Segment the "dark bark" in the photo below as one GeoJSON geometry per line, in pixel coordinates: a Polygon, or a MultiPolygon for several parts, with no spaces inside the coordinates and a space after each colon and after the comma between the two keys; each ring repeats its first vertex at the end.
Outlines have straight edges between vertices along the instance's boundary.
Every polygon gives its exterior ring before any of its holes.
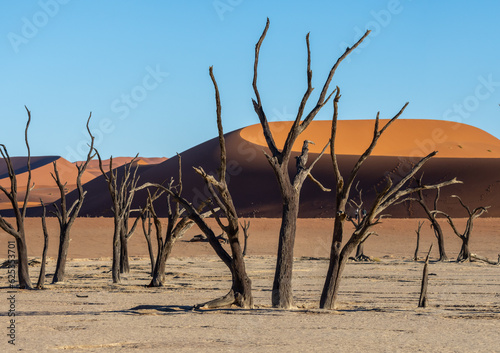
{"type": "Polygon", "coordinates": [[[113,283],[117,284],[121,283],[120,259],[121,251],[121,243],[120,239],[121,229],[121,221],[118,217],[114,217],[114,222],[113,247],[112,250],[112,279],[113,283]]]}
{"type": "Polygon", "coordinates": [[[33,289],[33,286],[29,276],[28,254],[27,249],[26,241],[23,235],[23,237],[16,238],[16,242],[18,255],[18,271],[19,285],[20,289],[33,289]]]}
{"type": "Polygon", "coordinates": [[[151,240],[152,226],[151,218],[151,214],[147,209],[146,211],[142,216],[142,225],[144,236],[145,236],[148,248],[148,252],[150,257],[151,270],[151,274],[152,276],[155,268],[155,262],[156,262],[152,244],[151,240]],[[146,219],[147,221],[147,226],[146,223],[146,219]]]}
{"type": "Polygon", "coordinates": [[[70,240],[69,234],[70,235],[69,229],[63,227],[60,232],[59,244],[58,255],[56,266],[56,270],[53,277],[52,283],[56,283],[64,281],[67,256],[70,240]]]}
{"type": "Polygon", "coordinates": [[[272,306],[290,309],[293,305],[292,279],[293,269],[293,252],[296,230],[296,224],[299,208],[298,201],[298,196],[291,194],[286,200],[283,205],[283,209],[282,220],[279,237],[278,254],[276,264],[275,273],[272,291],[272,306]]]}
{"type": "Polygon", "coordinates": [[[356,250],[356,254],[355,256],[356,260],[358,260],[366,257],[366,255],[364,255],[364,242],[362,242],[357,246],[356,250]]]}
{"type": "Polygon", "coordinates": [[[466,237],[462,238],[462,242],[461,249],[457,258],[457,261],[462,261],[469,260],[470,262],[471,254],[471,253],[469,249],[469,238],[464,238],[466,237]]]}
{"type": "Polygon", "coordinates": [[[125,225],[122,225],[120,233],[120,273],[125,274],[123,273],[127,274],[130,272],[130,268],[128,250],[128,239],[125,233],[125,225]]]}

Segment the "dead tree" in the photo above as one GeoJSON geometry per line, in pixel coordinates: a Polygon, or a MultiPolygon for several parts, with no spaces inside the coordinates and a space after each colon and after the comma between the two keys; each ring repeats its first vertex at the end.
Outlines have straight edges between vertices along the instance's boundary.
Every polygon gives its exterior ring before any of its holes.
{"type": "Polygon", "coordinates": [[[246,219],[243,224],[240,223],[241,226],[243,230],[244,236],[244,241],[243,256],[246,256],[247,251],[248,239],[250,235],[249,230],[250,225],[250,221],[246,221],[246,219]]]}
{"type": "Polygon", "coordinates": [[[311,55],[309,41],[309,33],[306,37],[307,53],[307,88],[300,103],[296,117],[291,127],[284,145],[281,149],[277,146],[267,120],[257,86],[257,72],[260,48],[269,28],[269,18],[264,30],[256,45],[254,67],[253,86],[255,97],[253,101],[254,109],[259,118],[270,154],[264,152],[267,159],[275,173],[280,190],[283,207],[276,267],[272,293],[272,303],[274,307],[289,308],[293,305],[292,285],[293,253],[296,230],[296,221],[298,216],[300,191],[307,176],[326,191],[324,187],[312,176],[311,171],[315,164],[320,159],[328,145],[323,150],[315,160],[307,167],[308,151],[308,145],[311,141],[304,141],[302,151],[296,159],[296,170],[293,176],[289,171],[289,167],[293,146],[299,136],[310,124],[318,113],[329,100],[335,92],[328,94],[330,84],[339,65],[366,37],[370,31],[366,32],[364,36],[355,44],[351,48],[347,48],[343,55],[339,57],[331,69],[315,105],[309,113],[304,117],[306,105],[313,90],[312,84],[311,55]]]}
{"type": "Polygon", "coordinates": [[[202,309],[219,308],[236,305],[242,308],[253,308],[253,298],[251,290],[251,281],[246,272],[244,259],[239,239],[239,227],[238,218],[226,180],[226,168],[227,164],[226,149],[221,117],[221,107],[219,91],[213,72],[213,68],[211,66],[209,72],[215,89],[217,121],[220,151],[220,166],[216,177],[206,173],[201,167],[193,169],[205,180],[212,197],[212,201],[221,211],[212,210],[218,225],[228,236],[231,255],[226,251],[213,231],[207,224],[198,210],[188,201],[176,192],[162,185],[146,183],[142,187],[154,186],[163,190],[182,206],[189,216],[206,236],[210,244],[216,253],[229,269],[232,276],[232,285],[230,291],[223,297],[195,306],[202,309]],[[226,224],[221,220],[222,215],[226,220],[226,224]]]}
{"type": "Polygon", "coordinates": [[[456,195],[450,196],[458,199],[463,208],[467,211],[468,217],[465,229],[462,233],[458,231],[451,217],[447,214],[441,211],[433,211],[433,213],[442,215],[446,217],[455,234],[462,240],[462,244],[460,252],[457,258],[457,261],[470,261],[471,257],[471,253],[469,249],[469,244],[470,238],[473,228],[473,223],[476,218],[480,217],[483,213],[487,212],[487,209],[491,206],[483,206],[477,207],[471,211],[469,207],[464,204],[460,197],[456,195]]]}
{"type": "MultiPolygon", "coordinates": [[[[418,192],[418,198],[413,198],[409,200],[414,201],[419,203],[423,209],[429,220],[437,240],[439,253],[439,257],[438,261],[444,261],[448,260],[448,258],[445,251],[444,238],[443,232],[441,226],[436,218],[437,214],[436,215],[438,201],[440,197],[440,188],[436,188],[436,195],[433,204],[433,211],[429,208],[425,201],[423,192],[422,190],[418,192]]],[[[422,185],[422,176],[417,181],[418,185],[422,185]]]]}
{"type": "Polygon", "coordinates": [[[43,289],[45,280],[45,271],[47,259],[47,255],[49,239],[49,236],[46,223],[46,209],[45,205],[41,199],[40,201],[42,208],[42,227],[44,238],[44,243],[41,262],[41,266],[39,274],[39,276],[36,288],[39,289],[43,289]]]}
{"type": "Polygon", "coordinates": [[[22,205],[18,202],[18,191],[17,180],[12,161],[4,144],[0,144],[0,152],[7,167],[10,184],[10,193],[7,189],[0,185],[0,189],[10,201],[15,216],[16,222],[15,227],[11,224],[0,215],[0,228],[15,238],[16,242],[18,259],[18,275],[19,287],[22,289],[34,289],[29,276],[28,255],[27,245],[25,235],[25,220],[29,197],[30,193],[34,186],[31,182],[31,162],[30,149],[28,141],[28,130],[31,119],[31,113],[25,105],[28,117],[28,119],[25,130],[25,141],[27,149],[27,168],[28,176],[27,180],[26,191],[22,205]]]}
{"type": "Polygon", "coordinates": [[[416,261],[418,260],[418,255],[420,240],[420,234],[422,226],[425,223],[423,222],[418,222],[418,226],[416,231],[415,231],[417,236],[416,243],[416,245],[413,260],[416,261]]]}
{"type": "Polygon", "coordinates": [[[427,305],[427,298],[428,278],[429,272],[428,268],[429,260],[430,253],[432,249],[432,244],[431,244],[425,260],[421,285],[421,289],[420,294],[418,307],[426,307],[427,305]]]}
{"type": "MultiPolygon", "coordinates": [[[[157,241],[157,251],[156,260],[154,264],[152,275],[152,279],[148,287],[158,287],[163,286],[165,279],[165,272],[166,264],[175,243],[179,239],[194,225],[194,221],[186,214],[183,215],[184,209],[180,207],[179,203],[171,200],[172,198],[170,194],[167,194],[167,200],[166,200],[168,212],[167,219],[167,225],[164,237],[163,234],[163,227],[152,203],[164,193],[158,188],[154,194],[149,193],[147,209],[152,218],[154,223],[157,241]]],[[[178,180],[180,180],[175,186],[173,177],[166,188],[179,195],[182,193],[182,183],[181,158],[179,154],[178,158],[179,162],[178,180]]],[[[207,205],[203,202],[197,210],[199,213],[207,205]]],[[[199,215],[203,218],[208,216],[213,212],[209,211],[199,215]]],[[[138,190],[143,188],[139,186],[138,190]]]]}
{"type": "Polygon", "coordinates": [[[94,156],[94,137],[90,131],[89,124],[91,117],[90,113],[86,126],[90,139],[89,151],[86,160],[80,164],[76,164],[77,172],[76,182],[78,193],[78,199],[75,200],[69,209],[66,198],[67,191],[66,184],[61,181],[57,166],[57,161],[52,162],[54,171],[51,175],[58,187],[60,195],[60,206],[54,202],[55,211],[51,212],[57,217],[59,224],[59,247],[56,268],[52,283],[56,283],[64,281],[67,257],[70,241],[70,233],[72,226],[80,211],[87,192],[83,188],[81,179],[88,165],[94,156]]]}
{"type": "Polygon", "coordinates": [[[334,108],[332,123],[330,151],[336,182],[336,210],[329,266],[320,301],[320,308],[334,309],[342,273],[349,256],[356,248],[370,233],[370,228],[379,223],[383,213],[389,206],[407,201],[410,195],[423,189],[433,189],[461,182],[454,179],[437,184],[412,186],[408,184],[425,163],[438,152],[433,152],[420,160],[401,180],[394,184],[390,177],[387,177],[387,184],[383,190],[377,193],[373,204],[369,207],[362,223],[352,234],[343,247],[344,225],[347,218],[346,213],[346,206],[350,196],[352,186],[363,163],[368,158],[375,147],[380,137],[384,132],[403,112],[409,103],[406,103],[401,110],[379,130],[379,114],[378,112],[375,121],[372,140],[369,146],[360,157],[352,169],[348,177],[344,179],[340,172],[335,150],[335,141],[337,130],[338,108],[338,102],[340,98],[340,90],[337,86],[336,95],[333,102],[334,108]]]}
{"type": "Polygon", "coordinates": [[[118,168],[113,170],[113,160],[111,156],[110,160],[108,172],[104,171],[102,160],[97,150],[95,150],[99,160],[99,167],[107,183],[112,202],[112,207],[114,222],[112,273],[113,283],[121,283],[121,273],[128,272],[129,268],[128,261],[128,250],[127,241],[133,233],[141,216],[137,217],[133,225],[129,231],[128,226],[128,219],[131,211],[131,207],[138,181],[137,170],[138,166],[133,166],[137,156],[129,163],[123,166],[123,174],[120,179],[118,168]]]}
{"type": "MultiPolygon", "coordinates": [[[[355,229],[357,229],[362,226],[363,221],[366,216],[367,212],[363,207],[362,190],[358,189],[359,181],[354,188],[357,192],[359,201],[357,202],[353,199],[349,200],[349,204],[351,205],[354,210],[354,215],[347,215],[348,220],[352,223],[355,229]]],[[[366,236],[366,237],[363,241],[359,243],[356,249],[356,254],[353,259],[356,261],[371,261],[370,257],[366,256],[364,253],[364,243],[369,236],[376,233],[373,232],[366,236]]]]}
{"type": "Polygon", "coordinates": [[[146,207],[145,211],[141,214],[142,226],[143,231],[148,247],[148,252],[150,257],[151,269],[151,275],[153,275],[155,267],[155,258],[151,240],[152,228],[153,222],[151,213],[147,207],[146,207]]]}

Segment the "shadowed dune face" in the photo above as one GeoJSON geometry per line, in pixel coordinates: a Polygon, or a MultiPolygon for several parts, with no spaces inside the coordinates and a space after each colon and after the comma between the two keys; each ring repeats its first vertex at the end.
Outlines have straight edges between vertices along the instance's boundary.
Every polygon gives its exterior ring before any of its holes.
{"type": "MultiPolygon", "coordinates": [[[[394,122],[385,132],[378,142],[372,154],[374,156],[396,156],[423,157],[435,150],[439,151],[438,157],[453,158],[500,158],[500,140],[480,129],[463,124],[445,121],[416,119],[401,119],[394,122]]],[[[361,155],[369,145],[373,136],[374,120],[340,120],[338,123],[336,141],[336,153],[340,155],[361,155]]],[[[310,145],[310,152],[320,153],[330,137],[331,131],[331,121],[314,121],[304,132],[293,147],[293,151],[300,152],[304,140],[312,140],[316,145],[310,145]]],[[[242,138],[257,145],[266,146],[261,126],[257,124],[244,128],[240,132],[242,138]]],[[[286,121],[282,122],[271,122],[270,126],[278,146],[283,146],[292,122],[286,121]]],[[[379,129],[389,120],[380,119],[379,129]]]]}

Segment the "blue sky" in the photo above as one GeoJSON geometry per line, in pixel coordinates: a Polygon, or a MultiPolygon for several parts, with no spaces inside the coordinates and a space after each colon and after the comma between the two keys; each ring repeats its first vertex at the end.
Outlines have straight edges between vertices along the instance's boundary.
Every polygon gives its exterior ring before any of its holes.
{"type": "MultiPolygon", "coordinates": [[[[96,145],[103,157],[141,155],[147,157],[171,156],[216,136],[214,92],[208,73],[209,66],[213,65],[221,94],[225,132],[259,122],[251,104],[254,47],[269,17],[272,24],[262,48],[259,70],[259,85],[264,107],[270,120],[292,119],[306,87],[306,58],[305,35],[310,32],[314,92],[311,101],[315,101],[331,66],[348,45],[352,45],[367,28],[372,30],[371,36],[339,69],[332,85],[341,87],[340,119],[372,119],[379,110],[382,117],[392,117],[407,101],[411,103],[402,118],[442,119],[458,121],[481,128],[500,139],[500,20],[500,1],[440,1],[394,0],[372,1],[267,1],[254,0],[146,1],[46,0],[36,1],[5,1],[0,2],[0,26],[1,118],[0,143],[6,144],[11,155],[26,155],[23,137],[26,116],[24,104],[31,110],[30,144],[33,155],[60,155],[72,161],[83,158],[88,140],[85,131],[86,120],[92,110],[91,127],[96,136],[96,145]]],[[[330,119],[332,110],[329,104],[316,119],[330,119]]]]}

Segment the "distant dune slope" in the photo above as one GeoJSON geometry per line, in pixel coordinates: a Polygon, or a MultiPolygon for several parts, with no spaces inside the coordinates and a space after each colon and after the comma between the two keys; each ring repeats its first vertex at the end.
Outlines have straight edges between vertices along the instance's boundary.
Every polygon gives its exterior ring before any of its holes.
{"type": "MultiPolygon", "coordinates": [[[[438,157],[431,159],[422,170],[425,183],[435,183],[456,177],[465,183],[442,189],[440,208],[454,217],[465,217],[466,213],[454,198],[449,198],[453,194],[460,195],[469,207],[492,206],[486,216],[500,217],[500,141],[484,131],[467,125],[433,120],[400,120],[390,127],[380,141],[375,153],[365,163],[359,173],[359,186],[363,191],[365,205],[370,205],[375,195],[375,189],[381,190],[389,177],[397,181],[424,155],[435,149],[439,151],[438,157]]],[[[260,125],[254,125],[226,134],[229,186],[237,209],[242,217],[280,217],[282,204],[276,179],[263,153],[267,149],[262,142],[262,135],[260,125]]],[[[183,195],[196,205],[210,196],[208,190],[191,166],[202,166],[207,172],[216,173],[219,163],[219,141],[215,138],[181,153],[183,169],[183,195]]],[[[341,171],[346,176],[370,141],[373,131],[373,120],[339,121],[338,139],[336,145],[341,171]]],[[[314,184],[308,180],[304,184],[301,195],[300,217],[333,217],[335,194],[323,192],[314,184]]],[[[101,175],[85,185],[88,195],[81,212],[81,216],[111,216],[109,194],[104,180],[101,175]]],[[[140,182],[164,183],[172,177],[177,178],[178,160],[177,156],[155,165],[139,166],[140,182]]],[[[295,147],[294,156],[298,155],[303,139],[309,139],[316,143],[308,160],[313,160],[328,139],[331,126],[329,121],[316,121],[306,130],[295,147]]],[[[314,168],[313,175],[327,187],[333,188],[334,179],[330,155],[325,155],[314,168]]],[[[419,205],[407,203],[387,210],[394,217],[424,217],[419,205]]],[[[290,122],[280,122],[269,124],[279,145],[283,144],[290,122]]],[[[146,192],[138,192],[133,208],[145,206],[146,192]]],[[[158,214],[165,216],[165,198],[156,203],[158,214]]],[[[430,192],[425,194],[429,202],[433,201],[434,193],[430,192]]],[[[294,172],[293,161],[289,171],[294,172]]],[[[31,214],[37,214],[38,210],[34,209],[31,214]]]]}
{"type": "MultiPolygon", "coordinates": [[[[66,189],[71,190],[76,188],[77,167],[63,158],[56,156],[46,156],[42,157],[31,157],[32,181],[34,188],[30,194],[29,207],[40,205],[40,199],[43,199],[44,203],[52,203],[60,198],[59,190],[54,180],[51,175],[54,171],[52,162],[56,162],[59,174],[62,181],[67,182],[66,189]]],[[[18,200],[23,200],[25,195],[28,178],[27,167],[27,157],[14,157],[12,160],[16,173],[18,186],[18,200]]],[[[7,173],[6,165],[2,159],[0,159],[1,173],[0,185],[10,190],[10,180],[7,173]]],[[[9,209],[11,206],[7,199],[2,193],[0,196],[0,209],[9,209]]],[[[82,183],[86,183],[93,179],[95,176],[85,171],[82,178],[82,183]]]]}
{"type": "MultiPolygon", "coordinates": [[[[76,189],[77,170],[76,165],[83,162],[72,163],[58,156],[31,157],[32,181],[36,186],[31,192],[28,207],[36,207],[40,205],[40,198],[47,204],[57,201],[60,197],[60,192],[54,180],[50,174],[54,172],[53,167],[53,162],[57,163],[58,170],[61,180],[67,183],[66,187],[69,193],[76,189]]],[[[27,170],[27,157],[12,157],[11,159],[16,173],[18,186],[18,199],[21,203],[25,196],[28,175],[27,170]]],[[[99,164],[97,160],[92,160],[83,175],[81,183],[85,184],[97,177],[102,175],[99,168],[99,164]]],[[[6,165],[0,157],[0,184],[10,190],[10,182],[6,165]]],[[[138,165],[142,166],[156,164],[165,161],[167,158],[146,158],[140,157],[137,161],[138,165]]],[[[118,157],[112,160],[114,168],[118,168],[131,161],[134,157],[118,157]]],[[[0,210],[9,210],[11,205],[7,198],[2,194],[0,194],[0,210]]],[[[109,168],[109,159],[103,161],[103,166],[107,171],[109,168]]]]}

